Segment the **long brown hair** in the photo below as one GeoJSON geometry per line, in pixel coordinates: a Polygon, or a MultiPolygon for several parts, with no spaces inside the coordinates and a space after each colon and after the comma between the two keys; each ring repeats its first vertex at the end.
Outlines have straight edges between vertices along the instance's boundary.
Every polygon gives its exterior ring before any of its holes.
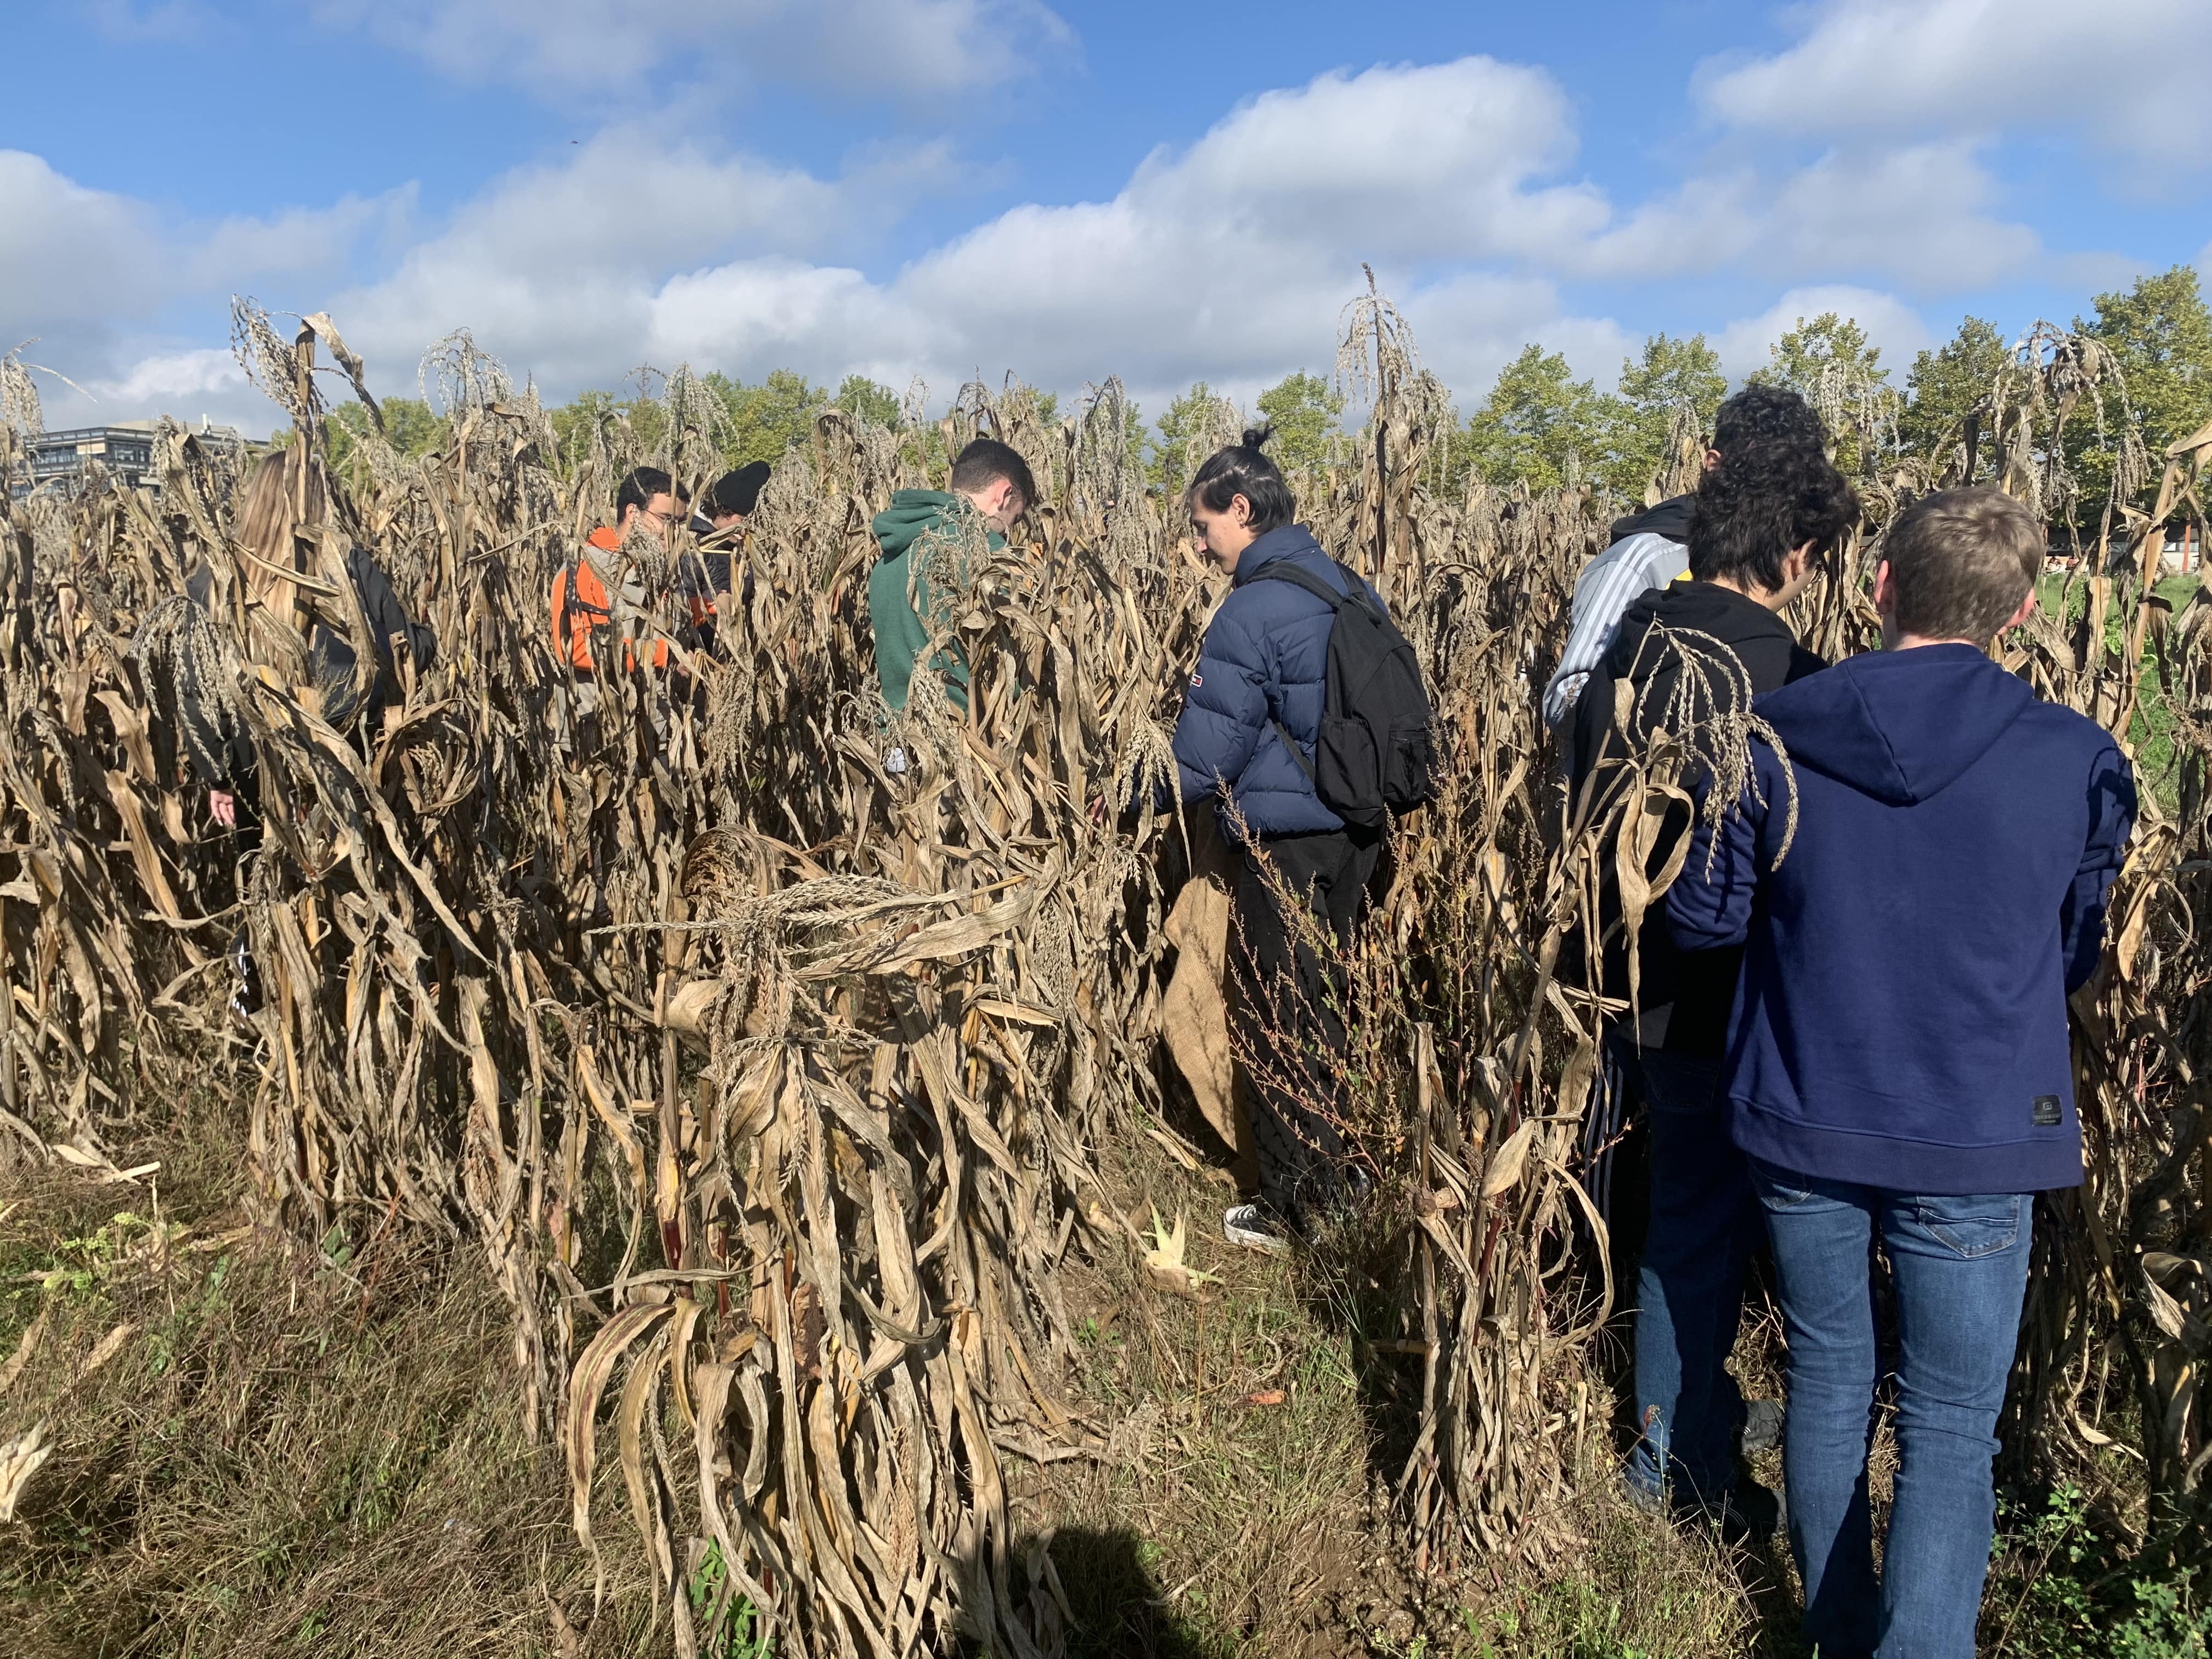
{"type": "Polygon", "coordinates": [[[328,504],[319,467],[313,466],[302,444],[296,442],[270,452],[256,463],[241,486],[234,524],[234,538],[246,556],[240,560],[246,592],[286,623],[298,626],[297,586],[283,578],[286,572],[296,572],[325,582],[320,550],[328,504]]]}

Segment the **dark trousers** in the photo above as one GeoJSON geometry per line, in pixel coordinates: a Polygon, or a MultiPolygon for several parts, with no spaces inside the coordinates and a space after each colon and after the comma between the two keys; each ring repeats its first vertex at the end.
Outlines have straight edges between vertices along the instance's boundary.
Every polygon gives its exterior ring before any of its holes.
{"type": "Polygon", "coordinates": [[[1237,934],[1229,951],[1237,977],[1238,1047],[1250,1079],[1249,1098],[1262,1200],[1286,1222],[1305,1233],[1341,1194],[1345,1149],[1340,1127],[1348,1106],[1342,1065],[1347,1038],[1343,1013],[1348,990],[1340,967],[1315,945],[1346,942],[1377,862],[1380,842],[1340,832],[1269,838],[1261,843],[1292,905],[1302,904],[1313,926],[1288,915],[1250,849],[1239,867],[1236,896],[1237,934]]]}
{"type": "Polygon", "coordinates": [[[1651,1134],[1650,1218],[1638,1279],[1634,1386],[1639,1432],[1627,1477],[1654,1498],[1668,1491],[1684,1505],[1718,1506],[1735,1481],[1734,1439],[1745,1412],[1736,1380],[1724,1368],[1737,1336],[1747,1265],[1765,1237],[1745,1158],[1729,1135],[1727,1103],[1719,1096],[1720,1060],[1651,1050],[1640,1056],[1651,1134]]]}

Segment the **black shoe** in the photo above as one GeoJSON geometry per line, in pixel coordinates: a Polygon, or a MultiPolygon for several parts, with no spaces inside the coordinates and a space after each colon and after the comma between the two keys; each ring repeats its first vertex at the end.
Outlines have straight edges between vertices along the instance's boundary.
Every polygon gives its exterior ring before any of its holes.
{"type": "Polygon", "coordinates": [[[1272,1255],[1287,1254],[1291,1248],[1290,1240],[1273,1212],[1260,1202],[1246,1202],[1231,1206],[1224,1214],[1223,1237],[1228,1243],[1272,1255]]]}
{"type": "Polygon", "coordinates": [[[1747,1477],[1739,1482],[1716,1512],[1709,1511],[1724,1541],[1734,1547],[1755,1547],[1787,1532],[1786,1504],[1782,1495],[1747,1477]]]}
{"type": "Polygon", "coordinates": [[[1740,1438],[1740,1451],[1746,1456],[1776,1449],[1781,1444],[1785,1422],[1784,1409],[1781,1401],[1771,1399],[1755,1399],[1745,1401],[1746,1415],[1740,1438]]]}

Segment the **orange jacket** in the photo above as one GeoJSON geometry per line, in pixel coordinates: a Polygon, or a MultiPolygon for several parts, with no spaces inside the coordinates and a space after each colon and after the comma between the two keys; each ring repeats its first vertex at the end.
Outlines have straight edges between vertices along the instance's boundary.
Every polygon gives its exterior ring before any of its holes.
{"type": "MultiPolygon", "coordinates": [[[[591,647],[594,633],[612,627],[611,604],[604,582],[587,557],[580,556],[555,574],[551,593],[551,618],[554,648],[576,672],[589,673],[595,670],[591,647]]],[[[587,537],[589,547],[610,554],[618,554],[622,541],[615,530],[602,526],[587,537]]],[[[654,668],[666,668],[669,659],[668,643],[663,639],[653,641],[650,656],[654,668]]],[[[635,668],[635,651],[625,644],[624,669],[635,668]]]]}

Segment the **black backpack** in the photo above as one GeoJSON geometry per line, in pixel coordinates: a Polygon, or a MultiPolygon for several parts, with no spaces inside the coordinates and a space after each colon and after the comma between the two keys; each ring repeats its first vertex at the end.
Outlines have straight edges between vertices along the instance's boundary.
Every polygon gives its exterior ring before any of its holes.
{"type": "Polygon", "coordinates": [[[1291,733],[1278,720],[1273,722],[1285,747],[1308,778],[1322,804],[1353,826],[1380,829],[1389,814],[1403,813],[1434,799],[1437,793],[1433,713],[1413,647],[1359,580],[1339,562],[1348,592],[1340,595],[1314,574],[1278,559],[1255,574],[1254,578],[1290,581],[1328,603],[1334,613],[1328,649],[1326,696],[1315,760],[1310,764],[1291,733]]]}

